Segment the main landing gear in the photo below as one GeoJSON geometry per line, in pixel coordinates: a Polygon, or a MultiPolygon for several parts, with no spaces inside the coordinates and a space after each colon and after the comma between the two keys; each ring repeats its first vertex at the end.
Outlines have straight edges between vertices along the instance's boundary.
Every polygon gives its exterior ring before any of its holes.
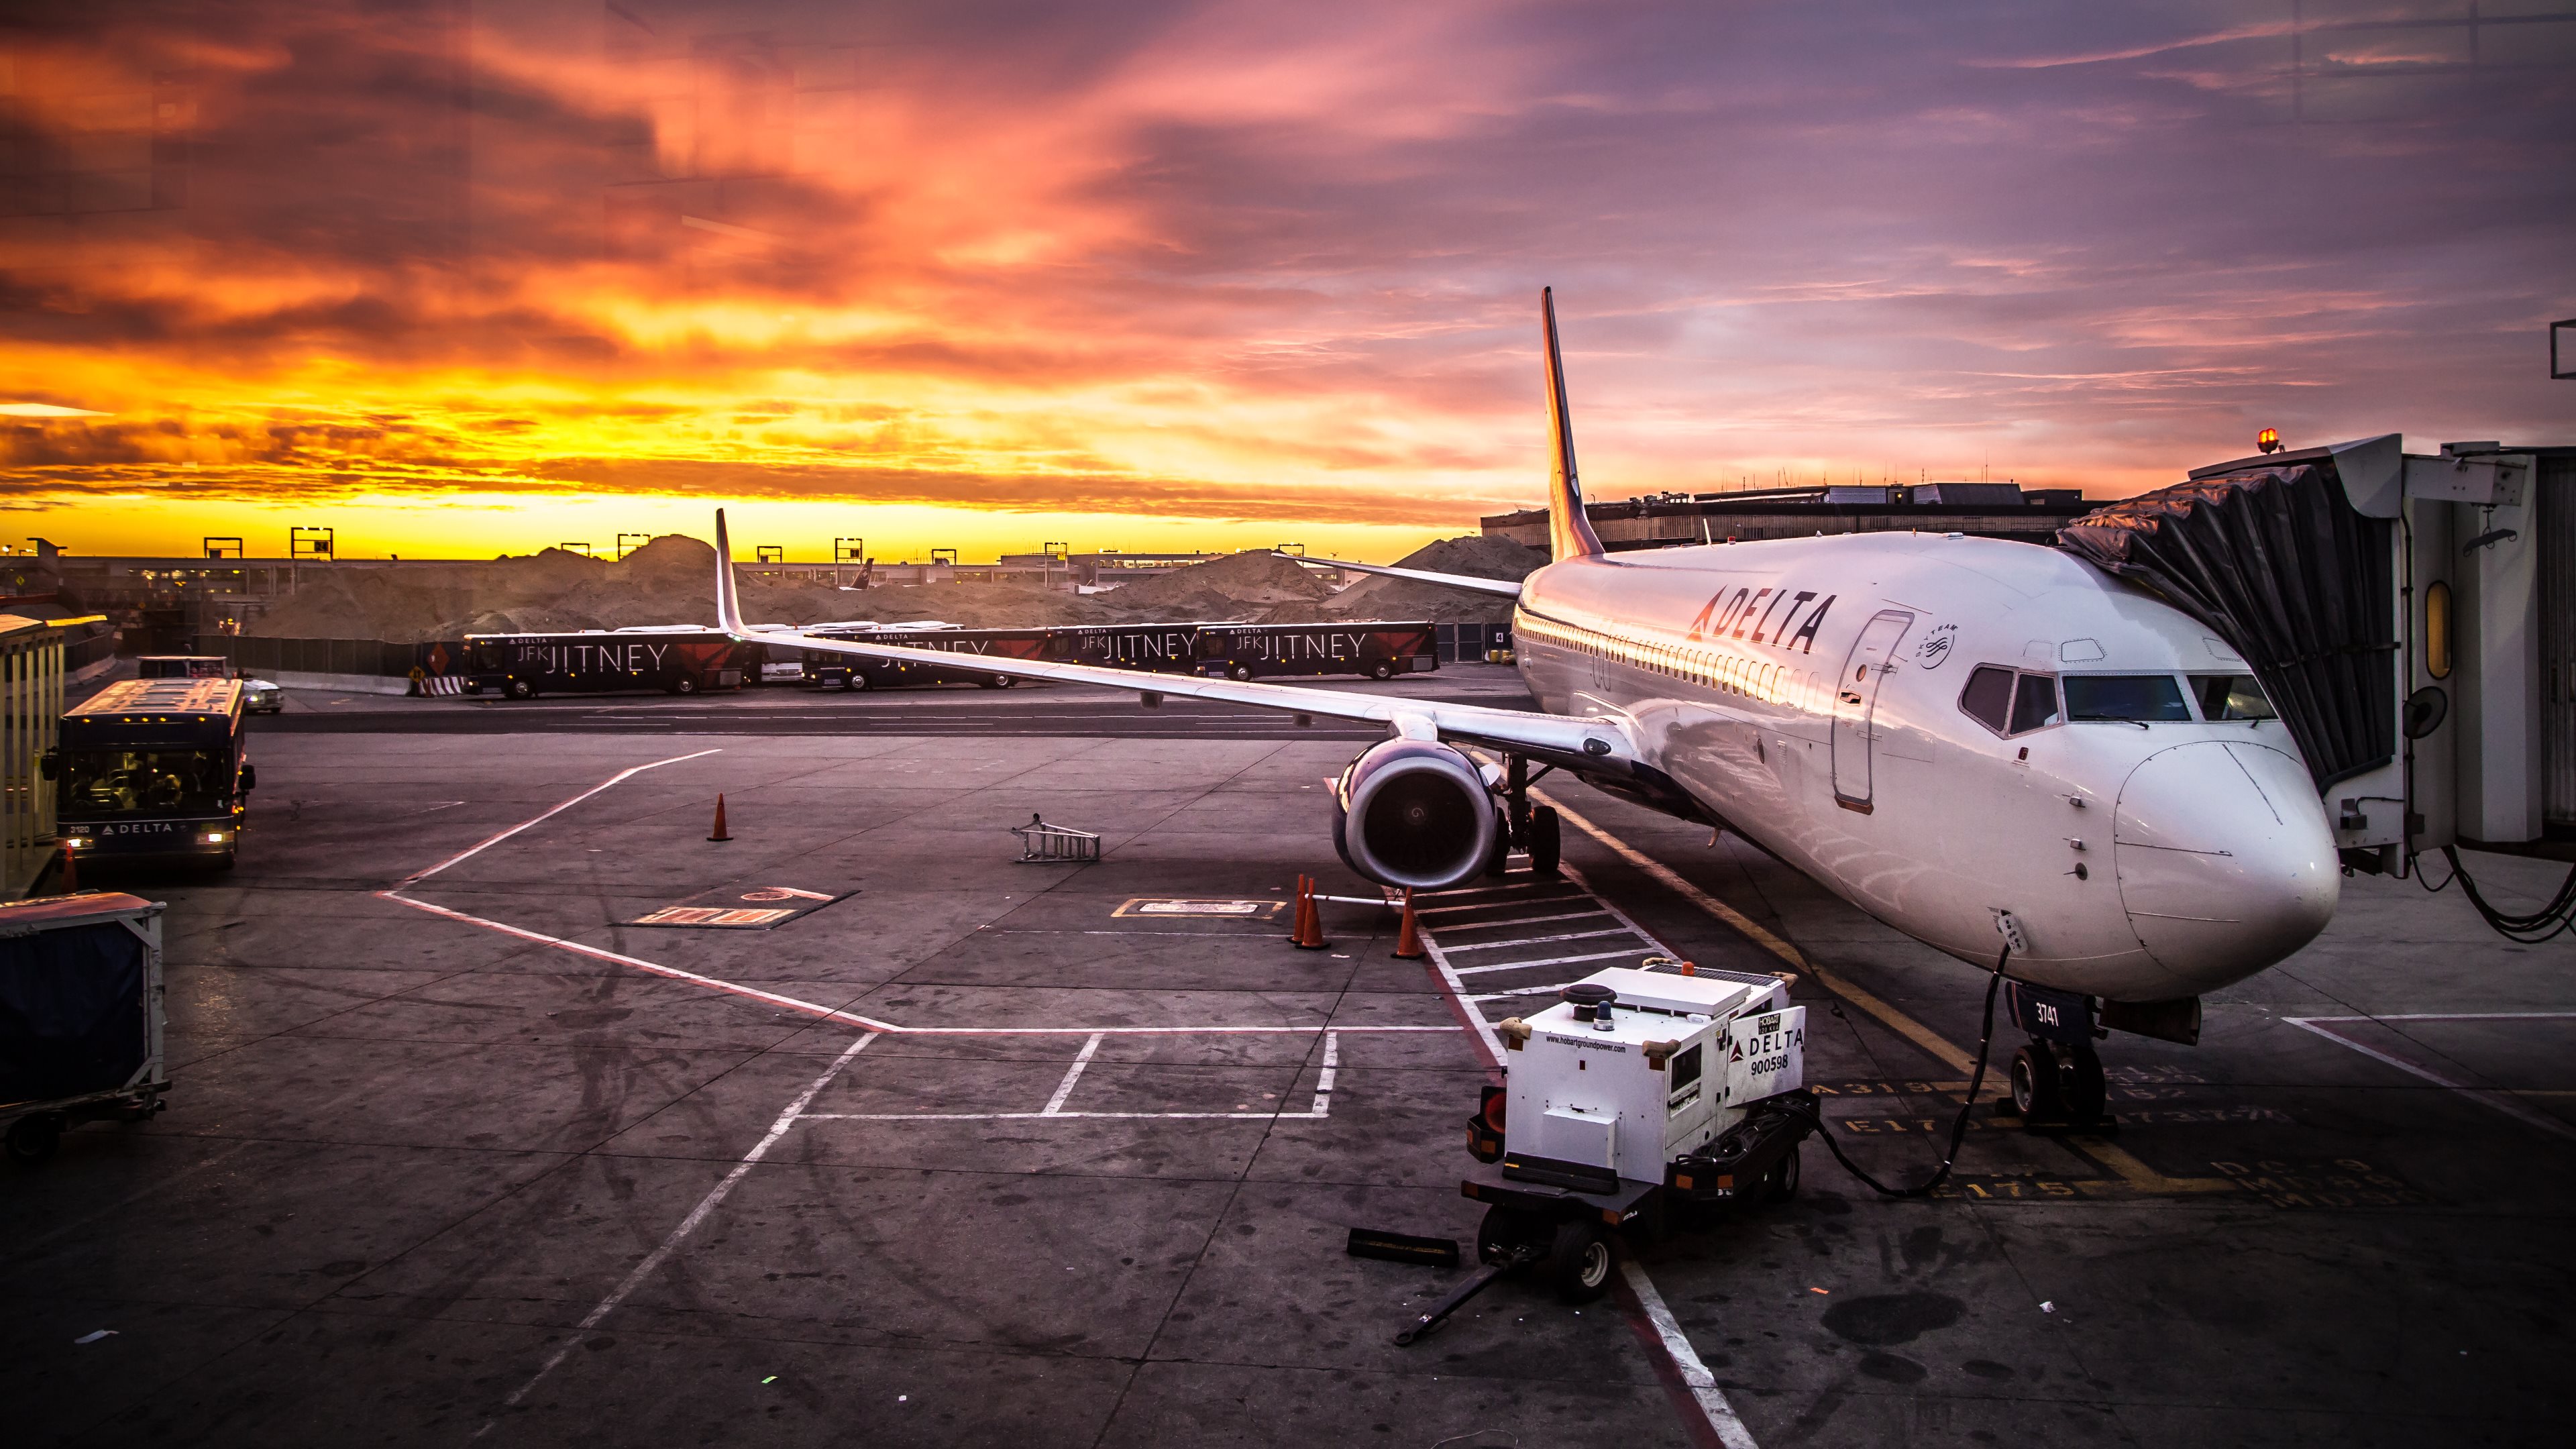
{"type": "Polygon", "coordinates": [[[1515,755],[1506,757],[1503,791],[1505,830],[1498,831],[1493,855],[1486,864],[1486,875],[1499,878],[1506,872],[1508,855],[1516,851],[1528,855],[1534,876],[1554,879],[1561,867],[1561,821],[1555,808],[1529,804],[1528,788],[1555,767],[1545,765],[1536,776],[1530,775],[1526,758],[1515,755]]]}

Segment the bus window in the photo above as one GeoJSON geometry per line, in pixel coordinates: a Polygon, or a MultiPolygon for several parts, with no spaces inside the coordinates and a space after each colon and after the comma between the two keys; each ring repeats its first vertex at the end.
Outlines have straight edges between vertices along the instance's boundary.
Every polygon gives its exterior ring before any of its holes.
{"type": "Polygon", "coordinates": [[[220,813],[230,808],[232,762],[229,753],[173,748],[67,750],[62,757],[62,801],[67,813],[88,819],[120,814],[183,815],[220,813]]]}

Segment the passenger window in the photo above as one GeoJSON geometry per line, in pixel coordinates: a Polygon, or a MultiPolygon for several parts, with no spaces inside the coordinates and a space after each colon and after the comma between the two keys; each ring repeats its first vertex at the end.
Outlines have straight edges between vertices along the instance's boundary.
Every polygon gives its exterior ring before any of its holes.
{"type": "Polygon", "coordinates": [[[2020,677],[2015,693],[2013,714],[2010,732],[2015,735],[2056,724],[2059,720],[2056,679],[2048,675],[2026,674],[2020,677]]]}
{"type": "Polygon", "coordinates": [[[1694,1045],[1671,1058],[1669,1091],[1677,1092],[1699,1079],[1702,1073],[1702,1046],[1694,1045]]]}
{"type": "Polygon", "coordinates": [[[2272,719],[2278,717],[2254,677],[2246,675],[2191,676],[2203,719],[2213,721],[2230,721],[2272,719]]]}
{"type": "Polygon", "coordinates": [[[1999,733],[2005,732],[2013,687],[2014,671],[1992,666],[1980,666],[1972,672],[1959,700],[1962,711],[1999,733]]]}
{"type": "Polygon", "coordinates": [[[2171,675],[2068,675],[2064,680],[2068,719],[2078,721],[2188,721],[2191,717],[2177,682],[2171,675]]]}

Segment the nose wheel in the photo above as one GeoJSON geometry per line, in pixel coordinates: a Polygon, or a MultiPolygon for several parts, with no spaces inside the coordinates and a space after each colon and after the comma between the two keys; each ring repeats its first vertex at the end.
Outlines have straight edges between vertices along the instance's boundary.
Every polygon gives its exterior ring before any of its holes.
{"type": "Polygon", "coordinates": [[[2108,1125],[2106,1077],[2098,1055],[2089,1044],[2072,1046],[2035,1039],[2015,1053],[2009,1073],[2011,1103],[2027,1130],[2098,1127],[2108,1125]]]}

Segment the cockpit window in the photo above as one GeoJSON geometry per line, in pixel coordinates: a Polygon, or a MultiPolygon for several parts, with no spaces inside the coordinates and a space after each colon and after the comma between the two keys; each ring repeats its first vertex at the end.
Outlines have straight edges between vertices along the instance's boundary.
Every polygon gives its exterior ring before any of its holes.
{"type": "Polygon", "coordinates": [[[2055,676],[2022,673],[2006,667],[1989,665],[1974,668],[1959,700],[1962,711],[2002,736],[2019,735],[2060,722],[2055,676]]]}
{"type": "Polygon", "coordinates": [[[2013,717],[2010,733],[2016,735],[2055,724],[2059,721],[2057,680],[2049,675],[2023,674],[2020,679],[2015,694],[2013,717]]]}
{"type": "Polygon", "coordinates": [[[1998,733],[2005,732],[2013,687],[2014,674],[2012,670],[1991,666],[1980,666],[1973,671],[1961,696],[1960,705],[1964,712],[1998,733]]]}
{"type": "Polygon", "coordinates": [[[2253,676],[2239,675],[2194,675],[2191,679],[2203,719],[2211,721],[2239,721],[2272,719],[2278,716],[2253,676]]]}
{"type": "Polygon", "coordinates": [[[2087,675],[2068,675],[2063,679],[2068,717],[2072,721],[2187,721],[2192,718],[2177,681],[2171,675],[2087,675]]]}

